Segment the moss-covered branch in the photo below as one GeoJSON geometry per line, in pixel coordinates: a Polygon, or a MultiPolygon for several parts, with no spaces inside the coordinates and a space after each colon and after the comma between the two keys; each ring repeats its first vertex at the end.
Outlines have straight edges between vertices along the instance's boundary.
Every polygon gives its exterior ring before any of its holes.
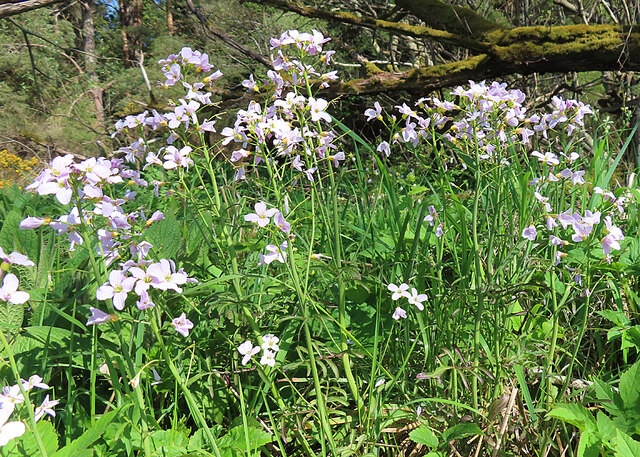
{"type": "Polygon", "coordinates": [[[315,18],[344,23],[367,28],[385,30],[393,34],[404,35],[433,40],[444,44],[448,44],[480,52],[485,52],[491,47],[488,43],[475,40],[466,36],[467,34],[462,35],[429,27],[415,26],[399,22],[386,21],[362,16],[347,12],[326,10],[305,6],[289,0],[247,0],[254,3],[271,6],[286,11],[290,11],[305,17],[315,18]]]}
{"type": "Polygon", "coordinates": [[[442,65],[428,66],[402,73],[380,73],[367,78],[336,84],[329,89],[335,94],[371,94],[404,91],[416,93],[427,93],[433,90],[463,83],[470,79],[477,80],[502,77],[513,74],[522,74],[603,70],[617,70],[636,71],[640,70],[640,34],[629,27],[617,26],[587,26],[580,25],[552,28],[539,27],[517,28],[495,37],[496,41],[501,44],[493,47],[491,52],[460,61],[442,65]]]}
{"type": "Polygon", "coordinates": [[[396,6],[407,11],[421,20],[426,24],[431,27],[442,30],[446,30],[456,34],[473,37],[477,39],[482,39],[490,32],[507,29],[508,27],[493,22],[480,15],[471,9],[452,5],[438,0],[396,0],[396,6]]]}

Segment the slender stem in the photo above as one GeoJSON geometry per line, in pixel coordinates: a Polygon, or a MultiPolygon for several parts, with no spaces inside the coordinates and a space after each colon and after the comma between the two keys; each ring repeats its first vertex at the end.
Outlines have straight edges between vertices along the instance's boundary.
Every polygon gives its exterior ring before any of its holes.
{"type": "Polygon", "coordinates": [[[178,369],[174,364],[160,333],[156,320],[161,318],[158,310],[156,308],[156,313],[151,313],[150,320],[152,329],[157,341],[160,346],[165,361],[169,366],[170,370],[180,389],[184,395],[190,410],[194,414],[196,423],[204,429],[207,438],[213,450],[216,457],[221,457],[216,441],[198,405],[190,391],[185,381],[182,377],[178,369]]]}
{"type": "MultiPolygon", "coordinates": [[[[474,370],[478,370],[479,366],[480,350],[480,337],[482,317],[484,310],[484,299],[482,289],[482,275],[480,257],[480,249],[478,239],[478,210],[481,191],[481,179],[479,151],[476,147],[475,156],[475,166],[476,164],[475,176],[476,184],[472,217],[472,239],[473,245],[475,266],[474,271],[476,302],[476,312],[474,326],[474,345],[473,366],[474,370]]],[[[475,372],[472,378],[472,387],[473,405],[474,409],[478,410],[478,377],[475,372]]]]}
{"type": "Polygon", "coordinates": [[[37,429],[35,418],[33,405],[26,391],[24,390],[19,372],[12,352],[7,341],[3,331],[0,330],[0,338],[3,344],[5,352],[9,359],[11,368],[15,379],[26,404],[29,415],[29,422],[35,437],[37,445],[41,453],[42,457],[48,457],[48,454],[43,442],[37,429]]]}

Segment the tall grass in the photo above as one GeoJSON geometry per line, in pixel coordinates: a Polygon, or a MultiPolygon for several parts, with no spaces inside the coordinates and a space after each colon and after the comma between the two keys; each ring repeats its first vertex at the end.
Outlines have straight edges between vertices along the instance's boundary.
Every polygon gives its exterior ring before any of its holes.
{"type": "Polygon", "coordinates": [[[612,188],[611,178],[628,142],[614,155],[609,130],[597,131],[589,148],[583,140],[584,119],[592,111],[579,101],[556,98],[546,112],[528,113],[523,94],[496,83],[454,89],[450,102],[431,98],[387,112],[378,104],[364,114],[385,131],[386,141],[372,145],[329,114],[331,104],[321,98],[322,86],[335,75],[321,69],[332,60],[321,34],[290,31],[272,41],[277,66],[264,81],[252,78],[243,83],[255,100],[238,113],[234,126],[216,126],[208,90],[218,77],[205,55],[187,48],[161,62],[169,85],[184,85],[188,92],[170,113],[147,112],[120,120],[115,134],[132,142],[113,157],[74,162],[71,156],[56,158],[25,194],[14,190],[3,194],[4,223],[0,232],[0,247],[27,255],[34,265],[5,258],[3,376],[9,386],[35,374],[42,376],[58,403],[52,422],[27,420],[35,407],[5,390],[0,411],[13,404],[25,428],[0,449],[5,455],[24,455],[27,443],[37,442],[30,455],[245,455],[482,455],[560,455],[576,445],[574,435],[547,413],[560,401],[575,401],[575,379],[586,379],[603,369],[612,374],[634,361],[627,348],[623,360],[611,356],[611,343],[604,340],[598,316],[620,313],[634,324],[637,304],[637,189],[612,188]],[[391,160],[400,150],[410,154],[411,173],[401,176],[391,160]],[[13,273],[30,297],[26,305],[8,289],[7,276],[13,273]],[[222,144],[210,144],[209,134],[218,128],[222,144]],[[221,145],[233,150],[230,160],[218,152],[221,145]]]}

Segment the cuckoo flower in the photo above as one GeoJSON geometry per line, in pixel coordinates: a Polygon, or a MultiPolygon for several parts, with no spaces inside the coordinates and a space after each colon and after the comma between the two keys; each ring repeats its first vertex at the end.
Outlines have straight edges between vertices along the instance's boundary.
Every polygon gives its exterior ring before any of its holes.
{"type": "Polygon", "coordinates": [[[189,330],[193,328],[194,324],[190,320],[186,318],[186,314],[182,313],[179,317],[173,319],[171,324],[175,329],[179,333],[186,337],[189,335],[189,330]]]}
{"type": "Polygon", "coordinates": [[[277,214],[278,210],[274,208],[267,209],[265,202],[259,202],[255,204],[255,213],[251,213],[244,216],[244,220],[248,222],[252,222],[257,223],[260,227],[264,227],[270,222],[270,218],[277,214]]]}
{"type": "Polygon", "coordinates": [[[99,287],[96,293],[96,298],[99,300],[113,299],[113,306],[118,310],[123,310],[128,293],[132,291],[136,282],[136,278],[132,277],[126,277],[121,270],[113,270],[109,275],[109,282],[99,287]]]}
{"type": "Polygon", "coordinates": [[[27,292],[19,291],[17,290],[19,286],[19,280],[15,275],[11,274],[7,274],[4,278],[3,284],[0,290],[0,300],[5,301],[11,303],[15,305],[20,305],[24,303],[29,300],[30,296],[27,292]]]}
{"type": "Polygon", "coordinates": [[[243,357],[241,362],[243,366],[247,364],[253,355],[255,355],[259,353],[261,349],[259,346],[253,346],[251,342],[247,340],[238,347],[238,351],[243,357]]]}

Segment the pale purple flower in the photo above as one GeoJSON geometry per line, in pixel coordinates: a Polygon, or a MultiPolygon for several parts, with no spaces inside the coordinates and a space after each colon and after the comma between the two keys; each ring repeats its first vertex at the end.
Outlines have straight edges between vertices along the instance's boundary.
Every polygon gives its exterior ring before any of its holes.
{"type": "Polygon", "coordinates": [[[155,303],[152,302],[149,295],[147,291],[142,291],[137,302],[136,303],[137,308],[141,310],[147,309],[155,306],[155,303]]]}
{"type": "Polygon", "coordinates": [[[344,161],[346,157],[344,152],[339,152],[334,155],[331,155],[327,157],[327,159],[333,162],[335,168],[338,168],[340,164],[340,161],[344,161]]]}
{"type": "Polygon", "coordinates": [[[252,222],[257,223],[260,227],[264,227],[270,222],[270,218],[274,216],[279,211],[275,208],[267,209],[266,202],[259,202],[255,204],[255,213],[251,213],[244,216],[244,220],[248,222],[252,222]]]}
{"type": "Polygon", "coordinates": [[[14,251],[10,254],[6,254],[0,246],[0,260],[1,260],[9,264],[12,264],[24,266],[35,266],[34,262],[28,259],[29,258],[25,255],[14,251]]]}
{"type": "Polygon", "coordinates": [[[94,307],[90,307],[91,316],[90,316],[85,325],[87,326],[92,325],[99,325],[108,322],[113,322],[119,318],[114,314],[109,314],[102,311],[94,307]]]}
{"type": "Polygon", "coordinates": [[[618,250],[622,249],[619,242],[625,239],[625,238],[621,230],[617,227],[613,225],[612,221],[610,216],[605,216],[605,232],[608,234],[601,240],[603,252],[608,257],[613,249],[618,250]]]}
{"type": "Polygon", "coordinates": [[[147,268],[147,274],[151,276],[156,280],[152,282],[153,287],[162,290],[166,290],[171,289],[179,293],[182,293],[182,288],[178,286],[185,284],[187,281],[187,276],[183,273],[175,272],[175,265],[170,261],[166,259],[161,259],[160,261],[152,264],[147,268]]]}
{"type": "Polygon", "coordinates": [[[19,286],[19,281],[17,277],[13,274],[7,274],[4,278],[3,284],[0,290],[0,300],[3,301],[9,302],[15,305],[19,305],[23,304],[29,300],[30,296],[27,292],[17,290],[19,286]]]}
{"type": "Polygon", "coordinates": [[[550,241],[550,245],[557,246],[564,245],[568,245],[569,243],[554,235],[550,235],[549,239],[550,241]]]}
{"type": "Polygon", "coordinates": [[[20,222],[19,228],[23,230],[33,229],[37,228],[43,225],[47,225],[52,221],[48,218],[32,217],[28,217],[20,222]]]}
{"type": "Polygon", "coordinates": [[[429,213],[426,217],[425,215],[424,221],[429,222],[430,226],[434,226],[434,224],[438,217],[437,211],[435,209],[433,205],[430,205],[428,209],[429,213]]]}
{"type": "Polygon", "coordinates": [[[537,236],[537,231],[535,227],[536,226],[530,225],[524,229],[522,233],[522,237],[523,237],[530,240],[531,241],[535,241],[535,240],[537,236]]]}
{"type": "Polygon", "coordinates": [[[314,123],[322,119],[329,123],[331,122],[331,116],[325,111],[328,106],[328,102],[322,98],[316,99],[309,97],[308,104],[310,109],[311,119],[314,123]]]}
{"type": "Polygon", "coordinates": [[[558,165],[559,161],[557,155],[551,152],[547,152],[543,154],[538,151],[534,151],[530,154],[537,158],[538,158],[539,162],[552,166],[558,165]]]}
{"type": "Polygon", "coordinates": [[[377,118],[381,120],[381,115],[382,109],[381,105],[376,101],[374,104],[374,108],[365,110],[364,114],[367,116],[367,121],[370,121],[377,118]]]}
{"type": "Polygon", "coordinates": [[[392,315],[392,317],[394,320],[398,320],[401,318],[407,318],[407,315],[405,310],[400,307],[397,307],[392,315]]]}
{"type": "Polygon", "coordinates": [[[287,255],[286,251],[288,247],[287,241],[284,241],[280,246],[272,245],[268,245],[265,247],[268,252],[267,254],[259,254],[260,260],[258,266],[265,264],[269,264],[276,260],[282,263],[286,262],[287,255]]]}
{"type": "Polygon", "coordinates": [[[23,435],[26,431],[26,427],[24,423],[20,421],[7,422],[15,408],[15,402],[5,401],[0,402],[0,447],[5,446],[10,441],[23,435]]]}
{"type": "Polygon", "coordinates": [[[276,213],[273,220],[275,225],[283,232],[289,235],[291,226],[290,223],[285,220],[283,215],[279,212],[277,213],[276,213]]]}
{"type": "Polygon", "coordinates": [[[389,143],[385,141],[383,141],[378,145],[377,150],[379,152],[383,152],[388,157],[390,156],[391,152],[389,143]]]}
{"type": "Polygon", "coordinates": [[[43,378],[37,374],[32,376],[27,380],[21,379],[22,386],[25,391],[29,391],[36,387],[42,389],[49,389],[49,386],[43,382],[43,378]]]}
{"type": "Polygon", "coordinates": [[[136,282],[136,278],[132,277],[126,277],[121,270],[113,270],[109,275],[109,282],[99,287],[96,293],[96,298],[99,300],[113,299],[113,306],[118,310],[122,310],[128,295],[128,293],[132,291],[136,282]]]}
{"type": "Polygon", "coordinates": [[[179,333],[186,337],[189,335],[189,330],[193,328],[194,324],[190,320],[186,318],[186,314],[182,313],[179,317],[173,319],[171,324],[175,329],[179,333]]]}
{"type": "Polygon", "coordinates": [[[59,404],[59,400],[49,400],[49,395],[46,396],[41,405],[36,408],[35,411],[34,418],[35,422],[39,421],[43,417],[45,413],[52,417],[56,416],[55,410],[54,412],[53,407],[59,404]]]}

